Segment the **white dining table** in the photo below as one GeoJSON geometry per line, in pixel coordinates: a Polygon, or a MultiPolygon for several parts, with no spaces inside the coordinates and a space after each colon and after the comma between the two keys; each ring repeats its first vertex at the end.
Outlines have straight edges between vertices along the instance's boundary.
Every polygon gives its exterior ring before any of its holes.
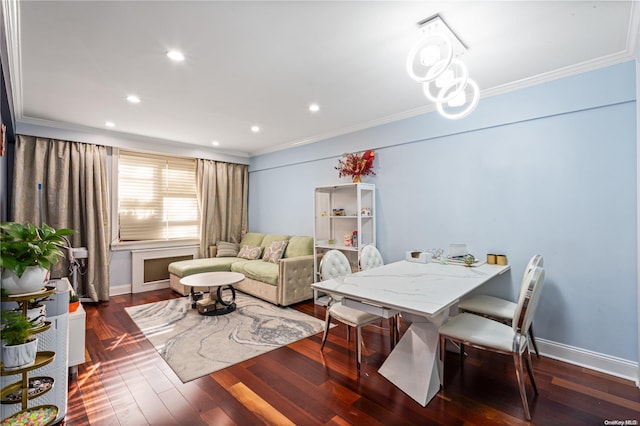
{"type": "Polygon", "coordinates": [[[382,375],[416,401],[425,407],[440,389],[442,371],[438,348],[439,343],[438,328],[448,319],[449,309],[466,295],[483,284],[509,270],[510,265],[493,265],[485,264],[469,267],[462,265],[412,262],[403,260],[345,276],[312,284],[313,289],[342,296],[342,304],[387,318],[399,313],[410,326],[378,371],[382,375]]]}

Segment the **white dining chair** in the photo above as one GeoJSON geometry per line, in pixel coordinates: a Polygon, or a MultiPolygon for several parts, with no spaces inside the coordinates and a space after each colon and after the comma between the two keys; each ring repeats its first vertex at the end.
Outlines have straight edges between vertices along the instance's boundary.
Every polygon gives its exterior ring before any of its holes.
{"type": "Polygon", "coordinates": [[[521,293],[513,316],[511,326],[485,317],[463,312],[451,318],[443,325],[439,329],[440,358],[442,363],[441,388],[444,388],[444,379],[445,343],[449,340],[460,346],[460,357],[464,357],[464,347],[468,346],[483,350],[512,355],[514,360],[516,376],[525,414],[526,420],[532,420],[527,399],[523,366],[523,357],[534,392],[538,394],[532,367],[529,349],[529,339],[527,331],[530,325],[538,303],[544,282],[544,268],[536,267],[529,272],[525,278],[527,289],[521,293]]]}
{"type": "Polygon", "coordinates": [[[367,270],[384,265],[384,261],[380,252],[375,246],[371,244],[367,244],[361,249],[359,262],[361,270],[367,270]]]}
{"type": "MultiPolygon", "coordinates": [[[[458,305],[459,311],[477,314],[499,321],[510,324],[518,302],[514,302],[504,299],[487,295],[475,295],[461,301],[458,305]]],[[[543,267],[543,257],[540,255],[534,255],[526,266],[520,288],[519,295],[523,292],[527,290],[527,283],[525,279],[530,270],[538,266],[543,267]]],[[[538,358],[539,358],[539,351],[535,340],[532,323],[527,331],[529,335],[531,343],[538,358]]]]}
{"type": "MultiPolygon", "coordinates": [[[[329,294],[329,303],[326,310],[325,328],[321,346],[321,351],[323,350],[330,330],[331,317],[347,325],[347,340],[350,341],[350,336],[351,326],[356,328],[357,375],[360,375],[362,338],[361,328],[366,325],[374,323],[382,319],[380,316],[362,311],[343,305],[341,298],[337,295],[329,294]]],[[[320,268],[320,276],[322,281],[342,277],[351,274],[351,266],[346,256],[340,250],[328,250],[321,259],[320,268]]]]}
{"type": "MultiPolygon", "coordinates": [[[[362,271],[363,271],[379,267],[384,265],[384,260],[379,250],[373,244],[368,244],[361,248],[359,264],[362,271]]],[[[391,348],[393,349],[399,340],[400,330],[400,314],[396,314],[390,318],[390,340],[391,348]]]]}

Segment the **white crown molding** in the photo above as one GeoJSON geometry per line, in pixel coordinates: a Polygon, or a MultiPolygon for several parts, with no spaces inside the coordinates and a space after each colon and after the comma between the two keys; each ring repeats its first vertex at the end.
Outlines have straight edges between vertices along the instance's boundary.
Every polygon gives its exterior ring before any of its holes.
{"type": "MultiPolygon", "coordinates": [[[[640,46],[638,42],[638,37],[640,30],[640,9],[639,2],[632,1],[627,34],[626,49],[620,52],[580,63],[500,86],[485,89],[481,91],[481,99],[502,94],[566,77],[614,65],[631,60],[640,60],[640,46]]],[[[23,117],[23,98],[21,64],[20,21],[20,2],[16,0],[2,0],[5,12],[5,26],[7,30],[7,45],[9,56],[9,67],[13,93],[13,104],[16,121],[53,127],[61,127],[75,130],[73,125],[50,122],[23,117]]],[[[421,107],[349,126],[316,136],[287,142],[263,149],[250,152],[224,152],[224,154],[246,157],[251,157],[305,145],[340,136],[366,129],[436,111],[434,105],[430,103],[421,107]]],[[[198,145],[192,145],[201,149],[205,149],[198,145]]],[[[126,136],[134,139],[133,135],[126,136]]],[[[87,131],[86,127],[81,131],[87,131]]],[[[135,136],[136,140],[141,137],[135,136]]],[[[96,131],[101,129],[91,129],[96,131]]]]}
{"type": "MultiPolygon", "coordinates": [[[[635,46],[633,49],[609,55],[592,60],[558,69],[535,76],[492,88],[482,90],[480,96],[481,100],[486,98],[511,92],[533,86],[572,76],[629,61],[635,59],[635,46]]],[[[251,152],[250,156],[256,156],[312,143],[370,128],[432,112],[436,110],[435,104],[429,103],[428,105],[377,119],[341,129],[325,134],[286,143],[251,152]]]]}
{"type": "Polygon", "coordinates": [[[386,124],[432,112],[437,110],[435,104],[429,103],[421,107],[387,116],[377,119],[342,128],[337,130],[308,138],[302,139],[281,144],[250,152],[251,157],[309,144],[348,134],[386,124]]]}
{"type": "Polygon", "coordinates": [[[185,143],[178,141],[156,138],[113,130],[84,126],[75,124],[23,117],[22,119],[16,121],[16,133],[23,133],[28,132],[31,136],[50,137],[73,140],[87,143],[91,143],[118,148],[137,149],[148,151],[147,147],[166,147],[162,152],[184,152],[186,156],[210,159],[220,161],[247,164],[249,157],[247,152],[221,150],[207,146],[185,143]],[[64,135],[65,132],[77,133],[76,138],[64,135]]]}
{"type": "MultiPolygon", "coordinates": [[[[529,87],[614,65],[635,59],[640,61],[640,43],[638,43],[638,37],[640,33],[640,2],[632,1],[627,33],[626,50],[591,60],[550,71],[542,74],[503,85],[481,90],[480,99],[507,93],[529,87]]],[[[431,103],[425,106],[336,130],[325,134],[286,143],[256,151],[250,152],[250,156],[256,156],[312,143],[335,137],[344,135],[369,128],[405,119],[432,112],[436,110],[435,105],[431,103]]]]}
{"type": "Polygon", "coordinates": [[[22,100],[21,63],[20,34],[20,4],[18,0],[2,0],[2,6],[4,13],[4,24],[6,31],[6,35],[10,83],[12,90],[12,98],[15,117],[16,120],[22,116],[22,100]]]}

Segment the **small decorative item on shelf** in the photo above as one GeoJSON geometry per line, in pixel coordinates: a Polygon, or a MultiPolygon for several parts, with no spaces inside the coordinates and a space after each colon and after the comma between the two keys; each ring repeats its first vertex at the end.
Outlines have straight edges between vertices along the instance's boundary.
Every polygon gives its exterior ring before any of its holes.
{"type": "Polygon", "coordinates": [[[342,208],[335,208],[331,211],[333,212],[333,216],[345,216],[346,214],[344,209],[342,208]]]}
{"type": "Polygon", "coordinates": [[[74,293],[74,292],[70,290],[69,299],[69,311],[70,313],[75,312],[78,308],[80,303],[78,295],[74,293]]]}
{"type": "Polygon", "coordinates": [[[352,234],[345,234],[344,237],[344,246],[347,247],[351,247],[353,242],[352,239],[353,238],[352,234]]]}
{"type": "Polygon", "coordinates": [[[355,183],[361,182],[361,177],[369,175],[377,175],[373,170],[373,166],[375,155],[374,150],[368,150],[360,153],[353,153],[345,154],[344,159],[340,159],[335,169],[339,171],[339,177],[348,176],[352,177],[352,181],[355,183]]]}
{"type": "Polygon", "coordinates": [[[74,230],[62,228],[57,230],[45,224],[41,228],[31,224],[24,225],[14,222],[5,222],[0,225],[1,232],[0,237],[0,266],[4,269],[2,275],[2,288],[10,295],[29,293],[42,289],[48,277],[51,266],[58,262],[59,258],[65,256],[60,247],[65,247],[67,243],[66,236],[73,234],[74,230]]]}
{"type": "Polygon", "coordinates": [[[2,346],[3,369],[8,370],[22,368],[33,364],[35,360],[37,351],[37,339],[31,335],[32,325],[22,314],[14,311],[2,311],[2,338],[4,342],[2,346]]]}
{"type": "Polygon", "coordinates": [[[369,208],[362,208],[361,211],[361,216],[371,216],[371,209],[369,208]]]}

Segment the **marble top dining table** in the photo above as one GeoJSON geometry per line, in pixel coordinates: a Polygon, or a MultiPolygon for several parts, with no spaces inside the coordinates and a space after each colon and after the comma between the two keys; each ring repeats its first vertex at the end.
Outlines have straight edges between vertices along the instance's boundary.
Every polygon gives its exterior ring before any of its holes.
{"type": "Polygon", "coordinates": [[[388,318],[400,312],[410,326],[378,371],[389,380],[422,405],[426,405],[440,389],[442,371],[438,360],[438,327],[447,320],[449,309],[469,293],[485,283],[509,270],[510,265],[493,265],[485,264],[469,267],[462,265],[412,262],[403,260],[345,276],[312,284],[313,289],[341,296],[343,304],[388,318]]]}

